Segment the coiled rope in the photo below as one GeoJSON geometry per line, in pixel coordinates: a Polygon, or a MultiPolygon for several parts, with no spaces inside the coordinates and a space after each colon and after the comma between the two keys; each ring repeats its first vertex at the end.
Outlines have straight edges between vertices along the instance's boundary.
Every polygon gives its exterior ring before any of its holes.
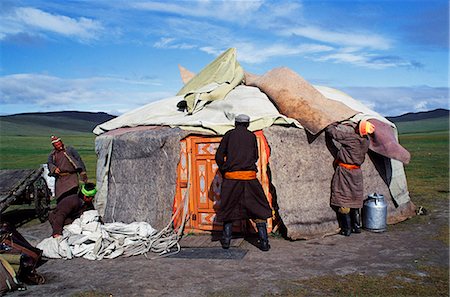
{"type": "MultiPolygon", "coordinates": [[[[134,245],[127,247],[124,251],[124,256],[130,256],[142,254],[148,259],[154,259],[160,257],[165,257],[176,254],[181,251],[181,247],[179,243],[182,237],[185,225],[188,219],[188,212],[189,200],[188,193],[190,193],[191,182],[190,181],[190,174],[188,169],[187,178],[188,183],[187,188],[184,194],[181,202],[183,207],[176,210],[167,226],[157,233],[134,245]],[[181,224],[177,230],[174,229],[174,222],[181,210],[183,211],[181,224]],[[158,257],[154,257],[150,258],[147,256],[148,252],[158,253],[158,257]],[[171,249],[175,246],[175,250],[171,249]]],[[[191,155],[188,154],[188,168],[191,168],[191,155]]]]}

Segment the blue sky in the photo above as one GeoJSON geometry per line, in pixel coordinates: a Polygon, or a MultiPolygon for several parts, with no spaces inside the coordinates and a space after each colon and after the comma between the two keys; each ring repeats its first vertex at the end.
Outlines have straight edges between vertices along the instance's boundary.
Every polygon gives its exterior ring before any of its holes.
{"type": "Polygon", "coordinates": [[[175,95],[182,86],[178,64],[194,72],[198,72],[224,50],[234,46],[237,50],[238,60],[246,71],[261,75],[276,67],[289,67],[311,83],[340,89],[386,116],[448,107],[449,97],[448,77],[449,73],[449,2],[445,0],[361,1],[330,0],[326,1],[192,1],[82,0],[78,1],[40,0],[2,0],[0,12],[0,89],[1,114],[68,110],[97,111],[119,114],[156,100],[175,95]]]}

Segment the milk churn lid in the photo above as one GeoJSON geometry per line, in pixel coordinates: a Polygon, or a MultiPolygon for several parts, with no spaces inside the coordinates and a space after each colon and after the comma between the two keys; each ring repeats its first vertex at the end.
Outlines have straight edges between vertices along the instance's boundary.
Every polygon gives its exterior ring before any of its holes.
{"type": "Polygon", "coordinates": [[[384,199],[384,196],[381,194],[375,193],[373,193],[367,196],[369,197],[367,198],[372,199],[384,199]]]}

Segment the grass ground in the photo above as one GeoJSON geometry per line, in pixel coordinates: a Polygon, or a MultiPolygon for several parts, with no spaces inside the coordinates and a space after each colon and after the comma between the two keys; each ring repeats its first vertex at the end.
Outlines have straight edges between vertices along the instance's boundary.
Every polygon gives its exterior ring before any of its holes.
{"type": "MultiPolygon", "coordinates": [[[[52,149],[50,141],[49,134],[43,135],[1,135],[0,142],[0,169],[36,169],[42,164],[46,163],[49,154],[52,149]]],[[[67,146],[73,146],[80,154],[87,168],[88,175],[91,180],[95,180],[96,172],[95,136],[91,133],[81,133],[77,134],[58,134],[67,146]]]]}
{"type": "Polygon", "coordinates": [[[400,135],[400,142],[411,154],[411,162],[405,168],[410,193],[413,201],[418,205],[429,206],[431,200],[436,199],[449,199],[449,131],[439,131],[441,132],[422,133],[408,134],[400,135]]]}
{"type": "Polygon", "coordinates": [[[425,273],[421,274],[406,272],[402,270],[396,270],[389,273],[385,276],[379,276],[375,277],[362,274],[350,274],[343,276],[329,276],[312,278],[304,280],[286,282],[280,286],[284,287],[283,291],[276,295],[266,295],[266,297],[273,296],[294,296],[298,297],[305,296],[340,296],[345,297],[350,296],[369,297],[386,297],[390,296],[394,297],[401,296],[446,296],[444,292],[448,292],[448,269],[424,267],[425,273]]]}
{"type": "MultiPolygon", "coordinates": [[[[405,168],[411,200],[418,206],[422,206],[428,211],[432,210],[436,207],[435,200],[445,200],[448,206],[450,188],[449,181],[449,131],[437,131],[439,132],[405,134],[399,136],[400,143],[411,153],[411,162],[405,168]]],[[[439,227],[439,235],[436,239],[441,241],[449,246],[449,225],[439,227]]],[[[428,216],[420,216],[414,221],[408,221],[401,225],[396,226],[396,228],[401,228],[408,224],[415,223],[430,224],[428,216]]]]}

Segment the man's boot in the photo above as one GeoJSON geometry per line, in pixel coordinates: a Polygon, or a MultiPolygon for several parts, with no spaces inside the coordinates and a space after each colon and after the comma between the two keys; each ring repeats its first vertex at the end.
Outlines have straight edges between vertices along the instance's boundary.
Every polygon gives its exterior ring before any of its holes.
{"type": "Polygon", "coordinates": [[[223,227],[223,232],[222,245],[223,249],[228,249],[230,246],[232,235],[232,222],[224,222],[223,227]]]}
{"type": "Polygon", "coordinates": [[[351,208],[350,212],[351,224],[351,232],[354,233],[361,233],[361,227],[360,210],[357,208],[351,208]]]}
{"type": "Polygon", "coordinates": [[[340,234],[346,236],[350,236],[351,232],[351,220],[350,215],[347,211],[347,213],[342,213],[346,211],[341,210],[344,208],[340,208],[338,212],[338,217],[341,229],[339,233],[340,234]]]}
{"type": "Polygon", "coordinates": [[[261,223],[256,223],[257,228],[260,241],[260,249],[263,251],[267,251],[270,249],[270,245],[269,245],[267,229],[265,221],[261,223]]]}

